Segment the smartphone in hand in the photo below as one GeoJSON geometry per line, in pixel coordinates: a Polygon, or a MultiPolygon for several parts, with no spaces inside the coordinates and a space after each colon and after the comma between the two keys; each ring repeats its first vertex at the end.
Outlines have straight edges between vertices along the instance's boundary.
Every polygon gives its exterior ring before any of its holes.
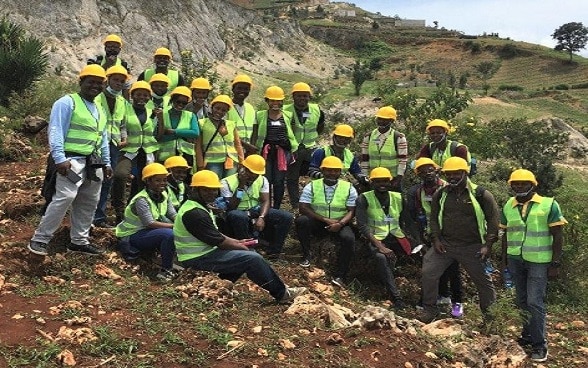
{"type": "Polygon", "coordinates": [[[66,178],[75,184],[82,180],[82,177],[76,173],[70,168],[66,171],[66,178]]]}

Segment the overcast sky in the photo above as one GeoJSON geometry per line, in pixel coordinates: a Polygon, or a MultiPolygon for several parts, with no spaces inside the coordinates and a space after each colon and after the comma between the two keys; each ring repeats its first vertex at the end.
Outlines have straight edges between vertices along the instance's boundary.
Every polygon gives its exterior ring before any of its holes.
{"type": "MultiPolygon", "coordinates": [[[[379,12],[383,15],[391,16],[398,15],[402,18],[415,19],[425,19],[428,26],[433,26],[433,21],[438,21],[440,27],[462,31],[468,34],[497,33],[503,38],[509,37],[516,41],[524,41],[551,47],[555,46],[555,42],[550,36],[556,28],[566,23],[573,22],[581,22],[588,27],[588,0],[414,0],[347,0],[363,9],[373,12],[379,12]]],[[[588,48],[580,52],[584,57],[588,57],[588,48]]]]}

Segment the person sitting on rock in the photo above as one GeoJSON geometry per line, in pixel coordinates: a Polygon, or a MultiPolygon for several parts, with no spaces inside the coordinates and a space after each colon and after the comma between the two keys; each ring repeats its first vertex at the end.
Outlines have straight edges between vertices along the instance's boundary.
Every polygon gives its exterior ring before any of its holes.
{"type": "Polygon", "coordinates": [[[266,259],[279,259],[283,246],[293,219],[293,215],[287,211],[270,208],[269,181],[264,177],[266,161],[262,156],[254,154],[247,157],[240,166],[237,173],[222,179],[221,196],[225,198],[228,204],[226,219],[236,239],[256,238],[260,236],[269,243],[266,247],[266,259]]]}
{"type": "Polygon", "coordinates": [[[164,164],[165,168],[169,171],[167,189],[168,196],[169,196],[175,208],[177,211],[186,198],[186,184],[189,172],[190,167],[184,157],[180,156],[172,156],[165,160],[164,164]]]}
{"type": "Polygon", "coordinates": [[[339,179],[344,165],[341,160],[333,155],[325,158],[321,164],[323,178],[312,181],[303,188],[299,203],[300,215],[295,221],[297,235],[302,249],[303,259],[300,265],[309,268],[311,260],[311,234],[316,237],[324,237],[329,234],[334,236],[339,240],[338,263],[332,283],[340,287],[345,287],[345,281],[355,249],[355,235],[350,225],[354,215],[357,192],[349,182],[339,179]]]}

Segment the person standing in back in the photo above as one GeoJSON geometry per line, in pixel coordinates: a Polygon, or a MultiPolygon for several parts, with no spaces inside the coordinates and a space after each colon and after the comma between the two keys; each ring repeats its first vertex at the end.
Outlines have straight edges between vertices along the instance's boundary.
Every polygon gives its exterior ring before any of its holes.
{"type": "Polygon", "coordinates": [[[70,243],[66,246],[69,251],[93,255],[103,254],[103,250],[89,243],[89,232],[98,202],[103,178],[110,178],[112,171],[110,166],[109,145],[107,130],[107,116],[95,99],[103,90],[107,75],[101,66],[93,64],[84,67],[79,74],[79,92],[63,96],[54,103],[49,120],[48,133],[51,161],[49,166],[53,165],[56,172],[52,197],[28,246],[31,252],[38,255],[48,255],[48,244],[60,226],[68,210],[70,211],[70,243]]]}
{"type": "MultiPolygon", "coordinates": [[[[98,55],[93,59],[87,59],[87,65],[96,64],[102,66],[106,70],[113,66],[121,66],[126,70],[126,74],[130,76],[131,69],[127,62],[119,57],[123,44],[121,37],[115,34],[110,34],[103,40],[104,50],[104,55],[98,55]]],[[[124,98],[128,100],[130,84],[127,77],[127,80],[122,89],[122,94],[124,98]]]]}
{"type": "Polygon", "coordinates": [[[259,153],[259,147],[255,147],[255,142],[251,142],[251,136],[253,132],[253,127],[256,123],[256,110],[249,102],[244,101],[249,95],[254,82],[252,80],[248,75],[242,74],[236,76],[232,82],[232,105],[227,114],[226,119],[235,122],[239,134],[239,138],[246,155],[255,153],[259,153]]]}
{"type": "Polygon", "coordinates": [[[426,132],[429,137],[430,142],[422,146],[416,158],[425,157],[431,158],[435,163],[441,167],[448,158],[453,156],[460,157],[467,161],[470,165],[472,159],[467,146],[456,141],[449,140],[447,136],[449,132],[449,125],[446,121],[439,119],[435,119],[427,123],[426,132]]]}
{"type": "Polygon", "coordinates": [[[169,79],[168,94],[172,92],[177,86],[186,86],[183,78],[179,71],[171,68],[170,67],[172,56],[171,52],[168,48],[160,47],[154,53],[153,61],[155,68],[149,68],[145,70],[138,76],[137,80],[140,81],[142,80],[149,81],[154,74],[159,73],[166,75],[169,79]]]}

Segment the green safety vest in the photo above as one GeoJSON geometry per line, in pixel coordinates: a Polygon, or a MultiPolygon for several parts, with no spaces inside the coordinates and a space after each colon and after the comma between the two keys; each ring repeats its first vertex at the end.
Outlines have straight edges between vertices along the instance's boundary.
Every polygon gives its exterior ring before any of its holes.
{"type": "Polygon", "coordinates": [[[146,199],[149,205],[150,211],[153,217],[156,221],[160,221],[167,214],[168,206],[168,197],[166,192],[162,193],[164,200],[159,203],[155,203],[149,196],[146,189],[144,189],[133,197],[130,203],[125,208],[123,221],[116,226],[115,233],[118,238],[120,238],[132,235],[143,229],[148,229],[142,223],[139,217],[134,213],[132,209],[139,198],[143,198],[146,199]]]}
{"type": "Polygon", "coordinates": [[[70,125],[65,138],[64,147],[64,151],[76,153],[82,155],[90,155],[94,150],[99,151],[102,144],[102,133],[106,128],[107,121],[106,114],[100,104],[95,103],[99,114],[99,119],[94,118],[83,99],[78,93],[68,95],[73,99],[74,107],[71,117],[70,125]]]}
{"type": "MultiPolygon", "coordinates": [[[[470,199],[474,209],[481,241],[482,245],[485,243],[486,227],[486,221],[484,213],[475,195],[477,185],[473,183],[468,179],[467,182],[467,188],[470,199]]],[[[440,200],[440,208],[438,216],[438,222],[441,229],[443,228],[443,213],[444,205],[446,200],[447,194],[446,188],[443,188],[440,200]]]]}
{"type": "Polygon", "coordinates": [[[377,128],[372,131],[369,138],[368,149],[369,158],[368,165],[368,172],[377,167],[384,167],[389,169],[393,173],[397,173],[398,163],[398,155],[396,149],[396,144],[395,140],[396,136],[394,129],[391,129],[383,145],[378,149],[377,139],[380,134],[377,128]]]}
{"type": "MultiPolygon", "coordinates": [[[[343,175],[347,173],[349,170],[351,166],[354,156],[352,152],[348,148],[344,148],[343,161],[342,159],[343,164],[343,168],[342,173],[343,175]]],[[[328,146],[323,146],[324,154],[325,152],[325,157],[333,156],[333,153],[331,147],[327,145],[328,146]]]]}
{"type": "Polygon", "coordinates": [[[170,97],[166,95],[166,96],[163,97],[162,101],[161,106],[156,106],[152,98],[145,104],[145,107],[151,110],[153,110],[157,107],[164,108],[170,105],[170,97]]]}
{"type": "Polygon", "coordinates": [[[218,228],[214,214],[209,210],[196,201],[188,200],[181,206],[174,223],[173,229],[174,239],[178,261],[182,262],[191,259],[200,257],[218,248],[218,247],[209,245],[193,236],[185,227],[183,221],[183,215],[190,210],[197,208],[206,211],[209,215],[215,227],[218,228]]]}
{"type": "Polygon", "coordinates": [[[175,209],[177,210],[183,202],[185,197],[185,183],[181,182],[176,184],[178,184],[178,195],[176,195],[176,194],[172,188],[168,185],[167,190],[168,197],[169,197],[175,209]]]}
{"type": "MultiPolygon", "coordinates": [[[[179,72],[176,70],[172,69],[168,69],[167,73],[166,74],[170,81],[168,85],[168,93],[165,95],[169,95],[169,93],[178,86],[179,80],[179,72]]],[[[144,75],[144,80],[148,82],[152,77],[156,74],[155,69],[149,68],[145,70],[144,75]]]]}
{"type": "Polygon", "coordinates": [[[234,121],[230,120],[225,120],[225,125],[227,130],[227,134],[223,136],[219,132],[215,134],[217,129],[213,122],[209,118],[199,119],[200,132],[202,139],[202,150],[209,148],[204,154],[204,158],[207,163],[224,163],[227,157],[231,158],[235,163],[239,162],[238,154],[235,145],[235,138],[234,133],[236,125],[234,121]]]}
{"type": "Polygon", "coordinates": [[[107,127],[108,139],[116,146],[120,145],[121,138],[120,127],[122,119],[124,118],[127,102],[122,95],[114,96],[115,102],[114,107],[114,111],[111,112],[109,107],[107,98],[105,92],[101,92],[94,101],[101,106],[104,111],[105,111],[107,120],[107,127]]]}
{"type": "MultiPolygon", "coordinates": [[[[257,111],[258,136],[255,145],[259,148],[261,148],[265,139],[267,132],[268,114],[268,110],[257,111]]],[[[298,142],[295,137],[291,127],[292,115],[288,112],[283,111],[283,118],[285,123],[288,140],[290,141],[291,147],[291,152],[295,152],[298,148],[298,142]]]]}
{"type": "Polygon", "coordinates": [[[254,108],[250,103],[244,102],[243,107],[243,116],[240,115],[235,106],[231,107],[227,113],[226,118],[231,121],[235,122],[239,135],[241,141],[248,143],[250,143],[251,136],[253,131],[253,127],[256,122],[256,112],[254,108]]]}
{"type": "Polygon", "coordinates": [[[388,191],[389,199],[389,212],[388,216],[384,211],[380,202],[376,196],[374,190],[363,193],[368,203],[367,213],[368,221],[368,225],[377,240],[383,240],[390,234],[397,238],[404,238],[405,236],[399,225],[399,220],[402,209],[402,202],[401,193],[388,191]]]}
{"type": "MultiPolygon", "coordinates": [[[[237,208],[237,209],[242,210],[247,210],[252,208],[258,205],[261,194],[261,189],[263,185],[263,176],[259,175],[257,179],[249,186],[248,190],[244,191],[243,195],[237,208]]],[[[225,178],[230,190],[234,193],[237,188],[239,183],[238,178],[238,174],[234,174],[225,178]]]]}
{"type": "Polygon", "coordinates": [[[314,212],[324,217],[332,219],[340,219],[344,217],[347,212],[347,200],[350,194],[351,189],[351,185],[348,181],[339,180],[332,198],[330,202],[326,202],[326,194],[324,188],[324,179],[320,178],[311,182],[312,196],[312,201],[310,205],[314,212]]]}
{"type": "Polygon", "coordinates": [[[125,119],[127,132],[127,145],[121,149],[122,152],[135,153],[142,147],[146,154],[156,152],[159,148],[159,144],[154,135],[155,127],[155,123],[151,117],[151,110],[146,107],[146,115],[147,117],[145,122],[142,126],[138,118],[132,104],[127,104],[125,115],[125,119]]]}
{"type": "MultiPolygon", "coordinates": [[[[430,234],[430,223],[431,205],[431,201],[427,201],[425,200],[426,194],[422,186],[422,184],[417,194],[420,200],[420,203],[423,210],[427,219],[427,223],[425,231],[428,234],[430,234]]],[[[445,186],[446,182],[442,180],[441,179],[442,184],[441,187],[445,186]]]]}
{"type": "Polygon", "coordinates": [[[287,111],[291,113],[293,117],[292,125],[294,134],[297,141],[302,144],[307,148],[312,148],[317,146],[317,140],[319,136],[317,130],[319,120],[321,115],[319,106],[317,104],[309,103],[308,106],[309,117],[307,117],[303,124],[299,121],[294,104],[288,104],[283,106],[283,111],[287,111]]]}
{"type": "MultiPolygon", "coordinates": [[[[193,157],[195,152],[194,147],[194,143],[188,142],[185,138],[178,137],[177,139],[166,141],[159,141],[159,155],[158,160],[162,162],[172,156],[176,156],[179,152],[193,157]]],[[[182,111],[178,125],[176,129],[190,130],[193,113],[189,111],[183,110],[182,111]]],[[[168,109],[163,109],[163,129],[171,129],[172,127],[168,109]]]]}
{"type": "MultiPolygon", "coordinates": [[[[433,149],[433,143],[429,143],[429,151],[431,155],[431,158],[438,166],[443,167],[444,162],[449,158],[453,156],[456,148],[462,146],[466,146],[463,144],[455,141],[447,140],[445,149],[442,151],[438,149],[433,149]]],[[[466,160],[469,166],[471,163],[471,155],[468,148],[466,160]]]]}
{"type": "Polygon", "coordinates": [[[541,203],[533,202],[527,215],[527,219],[523,220],[517,206],[512,207],[515,200],[512,196],[504,206],[503,211],[506,218],[507,255],[520,256],[526,261],[537,263],[548,263],[552,261],[552,250],[553,238],[550,232],[547,220],[554,202],[553,198],[545,197],[541,197],[541,203]]]}

